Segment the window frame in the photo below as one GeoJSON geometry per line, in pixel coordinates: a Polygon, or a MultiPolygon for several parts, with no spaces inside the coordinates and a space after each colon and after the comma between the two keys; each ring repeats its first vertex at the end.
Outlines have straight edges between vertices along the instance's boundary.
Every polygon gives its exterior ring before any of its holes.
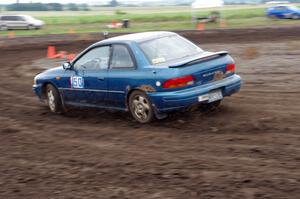
{"type": "Polygon", "coordinates": [[[129,46],[128,44],[120,43],[114,43],[112,44],[111,45],[111,51],[109,63],[109,70],[136,70],[137,68],[137,63],[134,55],[132,50],[129,46]],[[124,46],[127,50],[129,53],[131,59],[133,63],[133,66],[131,67],[112,67],[112,59],[114,48],[114,46],[118,46],[116,45],[124,46]]]}
{"type": "Polygon", "coordinates": [[[72,68],[75,71],[89,71],[87,72],[94,71],[105,71],[109,70],[110,66],[110,62],[112,51],[112,47],[109,43],[108,45],[100,45],[94,46],[90,48],[87,49],[80,54],[78,58],[71,62],[72,68]],[[76,62],[77,62],[84,56],[91,51],[97,48],[101,48],[104,47],[109,47],[109,56],[108,67],[106,69],[92,70],[79,70],[75,68],[75,66],[76,62]]]}

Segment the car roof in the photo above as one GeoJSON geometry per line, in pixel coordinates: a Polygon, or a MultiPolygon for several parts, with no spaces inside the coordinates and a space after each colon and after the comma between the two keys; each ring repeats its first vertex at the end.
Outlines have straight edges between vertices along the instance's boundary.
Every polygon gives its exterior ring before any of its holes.
{"type": "Polygon", "coordinates": [[[7,16],[29,16],[31,15],[19,14],[14,14],[16,15],[10,14],[2,14],[4,15],[0,15],[0,17],[7,16]]]}
{"type": "Polygon", "coordinates": [[[280,5],[273,6],[274,8],[279,7],[293,7],[293,5],[282,4],[278,4],[280,5]]]}
{"type": "Polygon", "coordinates": [[[138,43],[154,39],[168,36],[175,35],[177,34],[173,32],[163,31],[154,31],[150,32],[136,33],[124,35],[111,38],[101,41],[101,43],[105,43],[122,42],[130,41],[132,42],[136,42],[138,43]]]}

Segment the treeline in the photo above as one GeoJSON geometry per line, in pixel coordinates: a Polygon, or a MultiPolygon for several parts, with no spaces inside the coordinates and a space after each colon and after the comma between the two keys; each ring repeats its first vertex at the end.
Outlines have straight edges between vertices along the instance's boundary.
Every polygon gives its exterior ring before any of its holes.
{"type": "Polygon", "coordinates": [[[45,4],[41,3],[14,3],[16,4],[11,4],[6,6],[6,10],[9,11],[61,11],[65,10],[76,11],[88,11],[90,10],[87,4],[79,4],[71,3],[67,4],[53,3],[49,3],[45,4]]]}
{"type": "Polygon", "coordinates": [[[224,3],[227,4],[259,4],[268,2],[273,1],[287,1],[291,3],[300,3],[300,0],[224,0],[224,3]]]}

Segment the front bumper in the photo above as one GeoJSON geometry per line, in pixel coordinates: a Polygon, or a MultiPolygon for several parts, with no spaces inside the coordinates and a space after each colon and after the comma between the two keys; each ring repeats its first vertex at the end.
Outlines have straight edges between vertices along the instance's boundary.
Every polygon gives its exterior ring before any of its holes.
{"type": "Polygon", "coordinates": [[[42,100],[42,85],[38,84],[34,84],[32,87],[33,92],[37,95],[40,100],[42,100]]]}
{"type": "Polygon", "coordinates": [[[222,80],[216,82],[212,82],[208,84],[198,86],[178,91],[148,93],[153,105],[154,105],[158,112],[168,112],[183,109],[199,103],[198,98],[199,96],[207,94],[212,90],[221,89],[222,93],[224,97],[229,96],[239,91],[241,86],[241,80],[240,76],[236,75],[231,76],[226,78],[222,80]]]}

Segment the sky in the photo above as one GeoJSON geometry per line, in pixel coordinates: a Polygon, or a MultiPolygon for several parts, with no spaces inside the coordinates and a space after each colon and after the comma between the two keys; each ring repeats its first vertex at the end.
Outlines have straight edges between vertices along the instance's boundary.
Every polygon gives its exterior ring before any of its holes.
{"type": "MultiPolygon", "coordinates": [[[[65,0],[62,2],[67,3],[71,2],[74,3],[82,3],[99,2],[107,2],[111,0],[65,0]]],[[[57,2],[61,2],[61,0],[19,0],[20,2],[20,3],[39,2],[44,3],[57,2]]],[[[15,0],[0,0],[0,4],[7,4],[14,3],[17,1],[15,0]]],[[[133,1],[137,1],[135,0],[118,0],[119,2],[126,1],[126,2],[133,1]]],[[[142,0],[145,1],[154,1],[152,0],[142,0]]]]}

